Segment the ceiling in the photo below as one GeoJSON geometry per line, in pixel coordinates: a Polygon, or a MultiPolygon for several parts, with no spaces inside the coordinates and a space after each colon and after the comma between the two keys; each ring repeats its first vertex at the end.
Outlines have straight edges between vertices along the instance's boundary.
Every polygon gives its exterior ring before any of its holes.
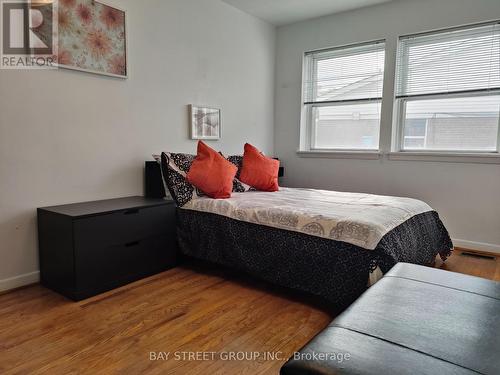
{"type": "Polygon", "coordinates": [[[273,24],[279,26],[299,21],[331,14],[363,7],[376,4],[392,1],[393,0],[221,0],[245,12],[255,16],[273,24]]]}

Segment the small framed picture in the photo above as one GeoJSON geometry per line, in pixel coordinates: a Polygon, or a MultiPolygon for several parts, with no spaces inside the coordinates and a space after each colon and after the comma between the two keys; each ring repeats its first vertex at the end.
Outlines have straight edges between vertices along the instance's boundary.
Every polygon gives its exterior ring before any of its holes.
{"type": "Polygon", "coordinates": [[[216,140],[220,139],[221,133],[221,110],[217,108],[203,106],[189,105],[190,121],[190,133],[191,139],[210,140],[216,140]]]}

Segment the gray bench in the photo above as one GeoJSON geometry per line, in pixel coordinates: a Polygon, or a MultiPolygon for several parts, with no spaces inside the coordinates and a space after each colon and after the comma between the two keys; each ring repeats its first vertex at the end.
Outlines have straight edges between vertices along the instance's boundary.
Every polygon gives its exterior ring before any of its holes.
{"type": "Polygon", "coordinates": [[[441,375],[456,374],[500,374],[500,283],[488,280],[432,268],[403,263],[399,263],[376,284],[372,287],[286,363],[281,370],[281,375],[306,374],[437,374],[441,375]]]}

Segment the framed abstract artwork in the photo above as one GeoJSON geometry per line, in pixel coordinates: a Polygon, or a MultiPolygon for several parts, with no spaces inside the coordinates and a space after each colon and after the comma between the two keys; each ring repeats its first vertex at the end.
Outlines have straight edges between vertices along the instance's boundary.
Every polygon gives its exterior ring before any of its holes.
{"type": "Polygon", "coordinates": [[[212,140],[218,140],[221,136],[221,109],[203,106],[189,105],[190,121],[190,131],[191,139],[212,140]]]}
{"type": "Polygon", "coordinates": [[[127,34],[126,15],[125,11],[96,0],[58,0],[58,40],[57,63],[58,67],[123,78],[127,78],[128,74],[127,57],[127,34]]]}

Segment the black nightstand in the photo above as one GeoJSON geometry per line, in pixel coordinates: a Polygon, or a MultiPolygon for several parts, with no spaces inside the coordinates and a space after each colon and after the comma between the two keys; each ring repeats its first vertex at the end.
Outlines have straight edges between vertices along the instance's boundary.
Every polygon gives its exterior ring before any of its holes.
{"type": "Polygon", "coordinates": [[[175,266],[177,249],[175,221],[175,204],[171,201],[134,196],[130,197],[41,208],[38,208],[38,226],[41,284],[74,300],[80,300],[162,271],[175,266]]]}

